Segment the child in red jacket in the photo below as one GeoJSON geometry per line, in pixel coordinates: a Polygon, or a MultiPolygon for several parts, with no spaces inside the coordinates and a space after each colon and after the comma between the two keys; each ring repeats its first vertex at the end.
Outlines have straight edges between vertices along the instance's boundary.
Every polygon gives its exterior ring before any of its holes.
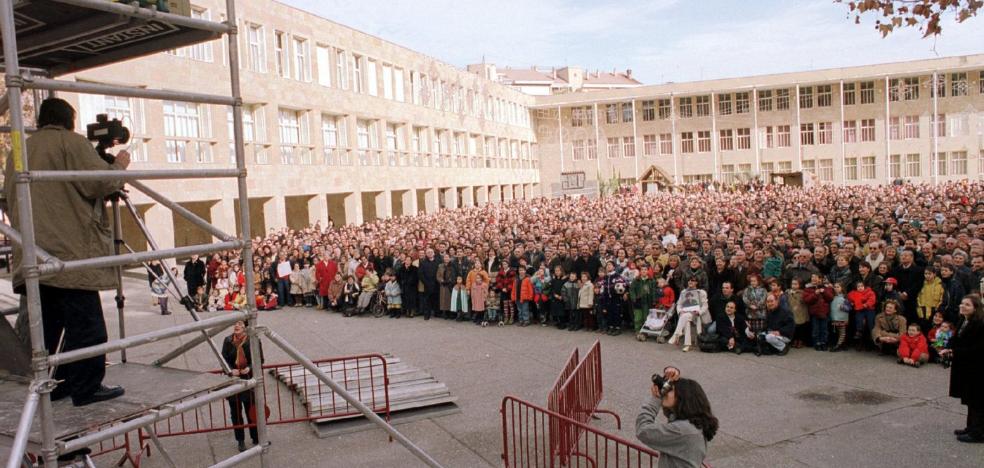
{"type": "Polygon", "coordinates": [[[919,367],[929,360],[928,343],[918,324],[914,323],[908,325],[907,333],[900,338],[898,350],[898,364],[906,364],[915,367],[919,367]]]}
{"type": "Polygon", "coordinates": [[[669,310],[675,303],[676,299],[675,294],[672,288],[664,278],[659,278],[656,285],[661,289],[662,293],[657,303],[657,307],[664,310],[669,310]]]}
{"type": "Polygon", "coordinates": [[[855,290],[848,293],[847,298],[851,303],[855,312],[855,325],[857,345],[858,350],[861,351],[868,340],[864,338],[870,336],[874,326],[876,299],[874,291],[866,286],[862,280],[855,283],[855,290]]]}
{"type": "Polygon", "coordinates": [[[829,323],[830,303],[833,298],[833,290],[832,286],[826,283],[820,273],[812,273],[811,280],[806,286],[803,293],[803,301],[807,305],[809,314],[811,318],[812,336],[815,351],[826,351],[827,347],[829,323]]]}

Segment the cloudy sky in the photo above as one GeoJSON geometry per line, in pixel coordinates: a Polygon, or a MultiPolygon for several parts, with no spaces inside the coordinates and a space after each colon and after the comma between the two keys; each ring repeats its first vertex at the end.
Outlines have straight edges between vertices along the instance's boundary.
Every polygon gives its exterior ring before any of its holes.
{"type": "Polygon", "coordinates": [[[894,33],[884,40],[874,29],[874,16],[857,25],[848,16],[847,8],[830,0],[703,0],[699,1],[671,0],[574,1],[548,0],[280,0],[349,26],[460,66],[481,61],[516,67],[577,65],[593,70],[632,69],[635,77],[648,84],[806,70],[984,52],[984,18],[975,17],[959,25],[949,17],[943,25],[943,36],[924,40],[916,28],[894,33]]]}

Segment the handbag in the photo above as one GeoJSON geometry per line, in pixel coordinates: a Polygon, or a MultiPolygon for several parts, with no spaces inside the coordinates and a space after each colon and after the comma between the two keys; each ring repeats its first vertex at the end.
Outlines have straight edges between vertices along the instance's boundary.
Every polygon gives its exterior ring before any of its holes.
{"type": "Polygon", "coordinates": [[[697,336],[697,343],[699,348],[702,352],[715,353],[722,351],[720,341],[720,337],[717,333],[705,332],[697,336]]]}

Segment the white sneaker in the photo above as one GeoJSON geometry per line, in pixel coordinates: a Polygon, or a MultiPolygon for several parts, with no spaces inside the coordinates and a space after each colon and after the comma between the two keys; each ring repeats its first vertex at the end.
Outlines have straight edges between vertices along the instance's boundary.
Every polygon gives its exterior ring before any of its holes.
{"type": "Polygon", "coordinates": [[[680,335],[678,335],[674,334],[667,342],[667,343],[672,345],[676,345],[680,337],[680,335]]]}

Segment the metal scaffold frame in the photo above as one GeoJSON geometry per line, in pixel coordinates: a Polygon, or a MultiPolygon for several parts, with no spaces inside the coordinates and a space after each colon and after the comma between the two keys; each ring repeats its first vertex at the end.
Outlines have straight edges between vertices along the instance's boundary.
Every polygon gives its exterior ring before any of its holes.
{"type": "MultiPolygon", "coordinates": [[[[254,298],[253,265],[247,186],[235,0],[226,0],[227,21],[220,23],[164,13],[132,3],[119,3],[103,0],[52,0],[58,3],[138,20],[162,22],[214,35],[197,41],[211,40],[222,33],[227,36],[231,97],[57,80],[51,77],[40,77],[21,67],[18,52],[13,0],[0,0],[0,31],[2,35],[6,93],[0,101],[0,112],[10,111],[11,156],[15,173],[14,179],[5,182],[16,184],[16,207],[20,231],[0,222],[0,231],[22,249],[21,273],[26,286],[26,306],[30,327],[32,378],[6,468],[22,467],[35,415],[40,421],[40,454],[45,466],[57,466],[57,457],[134,430],[152,428],[156,422],[247,390],[252,389],[256,408],[265,408],[264,381],[259,340],[262,335],[295,359],[428,466],[437,467],[441,465],[320,370],[296,348],[274,332],[258,324],[258,314],[252,301],[247,301],[247,309],[204,320],[193,313],[193,322],[129,337],[125,336],[123,311],[119,306],[120,337],[100,345],[51,354],[45,348],[39,287],[41,279],[57,273],[104,267],[120,267],[131,264],[236,249],[241,250],[247,297],[254,298]],[[25,149],[22,91],[26,89],[98,94],[226,105],[232,106],[235,168],[119,171],[30,171],[25,149]],[[168,404],[114,425],[110,425],[67,441],[57,440],[51,394],[57,383],[50,373],[53,367],[95,356],[186,334],[199,334],[189,345],[181,346],[156,361],[153,365],[161,365],[235,323],[246,319],[250,320],[247,329],[252,357],[251,377],[176,404],[168,404]],[[104,179],[121,179],[218,239],[215,243],[136,253],[132,252],[77,260],[61,260],[41,249],[36,242],[31,194],[31,184],[104,179]],[[137,180],[181,178],[237,178],[240,237],[231,236],[137,180]]],[[[257,445],[213,466],[231,466],[258,457],[263,468],[269,466],[269,442],[265,418],[255,418],[259,441],[257,445]]],[[[153,53],[144,44],[135,47],[128,57],[124,51],[110,54],[113,60],[84,59],[73,69],[71,65],[55,67],[54,72],[65,72],[153,53]]],[[[152,437],[167,462],[174,464],[156,438],[152,437]]]]}

